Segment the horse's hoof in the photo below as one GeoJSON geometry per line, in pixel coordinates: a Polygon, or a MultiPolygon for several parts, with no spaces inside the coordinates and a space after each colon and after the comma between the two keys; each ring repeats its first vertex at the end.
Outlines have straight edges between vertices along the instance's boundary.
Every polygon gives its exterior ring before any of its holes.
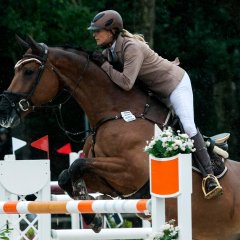
{"type": "Polygon", "coordinates": [[[103,224],[103,216],[100,214],[96,214],[93,220],[90,224],[89,226],[91,227],[91,228],[95,233],[99,233],[101,231],[103,224]]]}

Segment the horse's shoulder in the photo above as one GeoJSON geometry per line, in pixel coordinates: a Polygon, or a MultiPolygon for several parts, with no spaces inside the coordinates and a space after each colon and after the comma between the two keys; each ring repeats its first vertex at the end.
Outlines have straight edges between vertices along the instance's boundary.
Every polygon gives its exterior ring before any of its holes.
{"type": "Polygon", "coordinates": [[[226,175],[226,176],[230,174],[231,175],[235,175],[239,176],[240,172],[240,162],[236,161],[237,160],[228,159],[226,160],[225,161],[225,165],[227,166],[228,170],[227,174],[226,175]]]}

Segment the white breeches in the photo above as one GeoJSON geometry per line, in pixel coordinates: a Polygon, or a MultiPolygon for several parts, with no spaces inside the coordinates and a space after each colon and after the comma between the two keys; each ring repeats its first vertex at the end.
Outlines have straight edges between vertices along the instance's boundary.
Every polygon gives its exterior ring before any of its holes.
{"type": "Polygon", "coordinates": [[[194,120],[194,112],[193,99],[193,95],[191,83],[190,79],[187,73],[185,73],[182,80],[179,84],[170,95],[170,102],[175,112],[178,116],[183,126],[185,132],[191,137],[195,136],[197,133],[197,131],[194,120]]]}

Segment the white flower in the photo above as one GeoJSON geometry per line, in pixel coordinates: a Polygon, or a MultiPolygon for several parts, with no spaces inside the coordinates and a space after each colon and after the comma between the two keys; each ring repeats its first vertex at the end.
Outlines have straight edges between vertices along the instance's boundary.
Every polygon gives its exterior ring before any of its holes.
{"type": "Polygon", "coordinates": [[[178,139],[175,139],[174,142],[175,144],[181,146],[182,145],[182,141],[178,139]]]}
{"type": "Polygon", "coordinates": [[[167,145],[164,141],[162,144],[163,149],[164,148],[168,147],[167,146],[167,145]]]}
{"type": "Polygon", "coordinates": [[[156,157],[171,157],[180,153],[190,153],[194,151],[194,147],[193,142],[189,137],[188,135],[184,133],[180,133],[180,130],[175,133],[171,127],[167,127],[169,128],[163,130],[159,135],[155,137],[149,142],[148,141],[146,147],[145,145],[144,151],[156,157]]]}
{"type": "Polygon", "coordinates": [[[150,234],[148,238],[146,239],[149,240],[156,240],[161,239],[164,235],[165,234],[161,231],[162,232],[157,232],[150,234]]]}
{"type": "Polygon", "coordinates": [[[163,230],[169,230],[171,226],[168,222],[167,224],[164,225],[160,228],[163,230]]]}
{"type": "Polygon", "coordinates": [[[178,234],[177,233],[174,229],[169,235],[173,237],[174,237],[178,234]]]}
{"type": "Polygon", "coordinates": [[[179,133],[178,135],[183,138],[188,139],[189,137],[187,134],[183,133],[179,133]]]}
{"type": "Polygon", "coordinates": [[[161,137],[163,138],[158,140],[160,140],[164,143],[168,142],[169,140],[169,138],[167,137],[161,137]]]}
{"type": "Polygon", "coordinates": [[[186,148],[185,146],[181,146],[180,148],[183,152],[187,149],[186,148]]]}
{"type": "Polygon", "coordinates": [[[173,219],[171,220],[162,226],[160,231],[155,233],[151,234],[147,240],[155,240],[174,239],[178,239],[179,227],[175,227],[174,224],[175,220],[173,219]]]}
{"type": "Polygon", "coordinates": [[[175,229],[175,231],[179,232],[180,229],[179,226],[176,226],[175,229]]]}
{"type": "Polygon", "coordinates": [[[156,142],[154,138],[149,144],[149,147],[152,148],[155,144],[156,142]]]}
{"type": "Polygon", "coordinates": [[[174,150],[177,150],[178,148],[177,144],[176,146],[175,144],[173,147],[174,150]]]}
{"type": "Polygon", "coordinates": [[[167,130],[166,135],[167,137],[171,137],[173,134],[172,132],[168,131],[167,130]]]}

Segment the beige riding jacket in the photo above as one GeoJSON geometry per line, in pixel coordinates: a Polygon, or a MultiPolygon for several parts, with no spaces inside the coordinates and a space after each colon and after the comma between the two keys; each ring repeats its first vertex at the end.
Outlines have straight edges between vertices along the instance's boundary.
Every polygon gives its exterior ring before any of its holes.
{"type": "MultiPolygon", "coordinates": [[[[135,39],[127,37],[123,37],[119,35],[116,41],[116,44],[114,50],[116,54],[118,59],[123,65],[123,72],[120,72],[114,69],[112,65],[107,61],[102,65],[102,69],[107,73],[113,82],[123,89],[128,91],[132,88],[136,80],[141,81],[148,87],[148,89],[158,94],[162,97],[168,97],[171,93],[176,87],[182,79],[185,72],[183,69],[167,60],[163,58],[156,53],[145,43],[135,39]]],[[[102,52],[106,57],[107,55],[106,49],[102,52]]]]}

